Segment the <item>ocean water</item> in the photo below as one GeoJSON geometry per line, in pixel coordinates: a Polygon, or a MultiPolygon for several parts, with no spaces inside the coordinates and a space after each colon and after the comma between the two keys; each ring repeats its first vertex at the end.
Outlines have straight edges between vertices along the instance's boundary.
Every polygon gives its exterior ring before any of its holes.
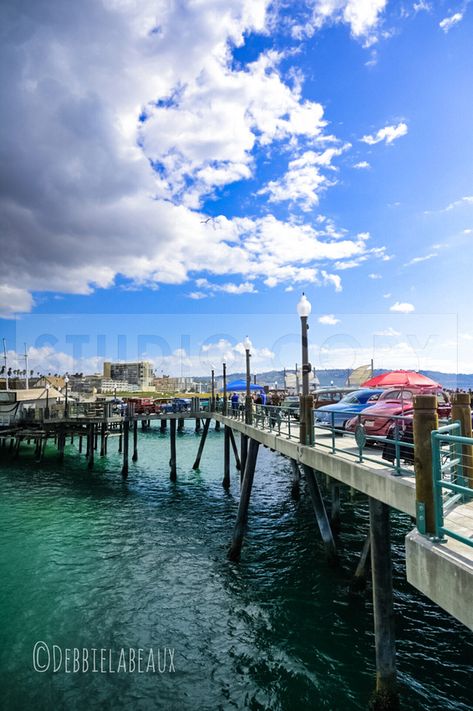
{"type": "MultiPolygon", "coordinates": [[[[223,433],[210,431],[199,472],[191,470],[199,438],[190,427],[177,437],[178,482],[169,482],[169,438],[154,428],[139,433],[139,461],[131,464],[128,481],[122,481],[116,439],[110,440],[108,457],[96,459],[94,472],[89,472],[75,445],[68,445],[63,464],[50,446],[41,465],[35,465],[32,450],[24,446],[19,460],[12,462],[3,451],[0,469],[0,659],[1,707],[4,711],[28,709],[141,709],[192,710],[245,709],[283,711],[310,709],[366,709],[374,683],[374,640],[370,590],[352,597],[346,590],[369,525],[366,500],[342,488],[342,527],[338,540],[341,564],[337,569],[326,566],[308,495],[302,485],[300,500],[291,499],[291,471],[286,459],[261,447],[250,508],[249,528],[239,565],[230,563],[226,557],[238,506],[239,480],[233,466],[231,492],[222,490],[223,433]],[[38,640],[61,649],[113,650],[111,669],[116,669],[120,650],[143,648],[147,660],[150,648],[164,660],[164,672],[109,672],[107,660],[104,672],[61,670],[34,671],[33,649],[38,640]]],[[[412,525],[408,517],[393,512],[393,548],[398,664],[403,710],[466,711],[473,708],[473,634],[406,584],[402,538],[412,525]]]]}

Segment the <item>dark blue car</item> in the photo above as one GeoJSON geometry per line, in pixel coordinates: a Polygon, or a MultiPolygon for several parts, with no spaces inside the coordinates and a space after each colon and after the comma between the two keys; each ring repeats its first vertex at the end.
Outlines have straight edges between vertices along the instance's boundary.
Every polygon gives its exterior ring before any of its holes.
{"type": "Polygon", "coordinates": [[[366,388],[351,392],[338,402],[334,404],[319,408],[315,412],[315,424],[318,426],[332,427],[344,429],[346,422],[352,417],[375,403],[384,391],[383,389],[366,388]]]}

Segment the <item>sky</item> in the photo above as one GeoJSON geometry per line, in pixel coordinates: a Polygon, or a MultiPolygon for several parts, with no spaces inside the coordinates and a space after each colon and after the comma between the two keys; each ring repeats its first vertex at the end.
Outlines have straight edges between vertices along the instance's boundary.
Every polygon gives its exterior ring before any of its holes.
{"type": "Polygon", "coordinates": [[[103,359],[150,358],[159,373],[202,375],[226,361],[230,370],[243,369],[243,337],[251,338],[254,371],[294,366],[300,359],[300,327],[295,307],[303,291],[311,301],[310,355],[314,368],[353,368],[373,360],[376,367],[473,372],[473,318],[470,306],[473,228],[473,3],[370,0],[314,0],[282,2],[263,0],[3,0],[1,5],[0,200],[0,333],[6,340],[9,366],[22,367],[25,343],[33,370],[100,372],[103,359]]]}

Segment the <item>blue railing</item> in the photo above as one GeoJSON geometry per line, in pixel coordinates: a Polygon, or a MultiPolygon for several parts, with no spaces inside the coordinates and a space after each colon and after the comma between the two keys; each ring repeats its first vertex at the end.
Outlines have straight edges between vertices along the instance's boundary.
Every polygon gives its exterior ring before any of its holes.
{"type": "MultiPolygon", "coordinates": [[[[445,536],[449,536],[465,544],[473,547],[473,540],[451,527],[454,523],[452,519],[445,521],[448,514],[454,506],[463,503],[473,498],[473,472],[472,468],[473,462],[472,456],[473,438],[461,436],[460,422],[454,422],[431,433],[433,464],[432,469],[434,497],[435,535],[439,540],[443,540],[445,536]]],[[[471,529],[473,534],[473,519],[471,529]]]]}

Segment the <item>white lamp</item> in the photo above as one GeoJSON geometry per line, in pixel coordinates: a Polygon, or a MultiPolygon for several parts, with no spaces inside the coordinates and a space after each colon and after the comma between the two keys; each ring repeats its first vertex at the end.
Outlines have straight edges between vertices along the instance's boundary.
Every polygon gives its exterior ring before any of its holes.
{"type": "Polygon", "coordinates": [[[311,312],[311,304],[303,292],[301,298],[297,306],[297,312],[300,317],[308,317],[311,312]]]}

